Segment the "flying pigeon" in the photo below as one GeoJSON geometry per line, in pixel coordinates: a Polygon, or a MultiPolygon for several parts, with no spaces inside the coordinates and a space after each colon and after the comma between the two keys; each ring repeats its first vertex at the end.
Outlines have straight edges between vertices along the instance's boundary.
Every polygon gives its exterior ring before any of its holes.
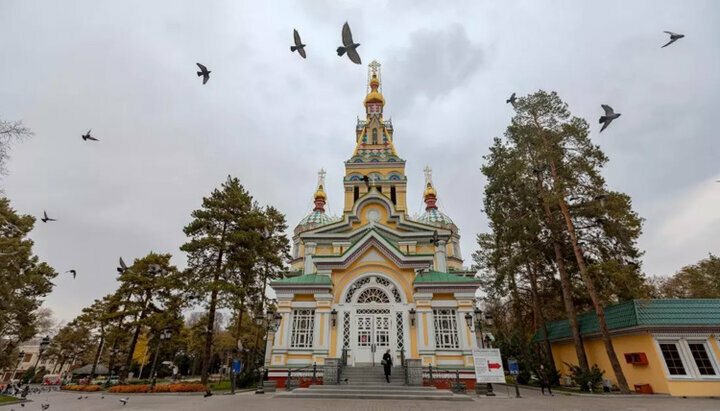
{"type": "Polygon", "coordinates": [[[437,246],[439,241],[438,234],[437,230],[435,230],[433,234],[433,236],[431,240],[431,244],[437,246]]]}
{"type": "Polygon", "coordinates": [[[77,270],[72,269],[66,272],[67,273],[71,273],[73,277],[73,279],[75,279],[77,274],[76,271],[77,270]]]}
{"type": "Polygon", "coordinates": [[[209,76],[211,72],[204,65],[200,63],[196,63],[198,67],[202,70],[197,72],[198,77],[203,77],[203,84],[206,84],[209,79],[209,76]]]}
{"type": "Polygon", "coordinates": [[[128,270],[128,269],[121,256],[119,259],[119,263],[120,267],[116,268],[119,273],[123,273],[128,270]]]}
{"type": "Polygon", "coordinates": [[[604,208],[605,204],[606,196],[605,194],[601,194],[595,197],[594,196],[594,200],[599,201],[602,207],[603,206],[604,208]]]}
{"type": "Polygon", "coordinates": [[[513,92],[509,99],[506,100],[506,104],[508,103],[515,107],[516,101],[516,94],[517,93],[513,92]]]}
{"type": "Polygon", "coordinates": [[[294,43],[295,45],[290,47],[292,53],[293,52],[298,51],[299,55],[303,58],[306,58],[306,54],[304,49],[306,45],[302,43],[300,36],[297,30],[295,28],[293,31],[294,39],[294,43]]]}
{"type": "Polygon", "coordinates": [[[126,405],[129,400],[129,397],[125,397],[127,398],[123,398],[119,399],[119,402],[121,402],[123,406],[126,405]]]}
{"type": "Polygon", "coordinates": [[[100,141],[96,138],[91,136],[91,128],[87,133],[81,136],[84,141],[90,140],[93,141],[100,141]]]}
{"type": "Polygon", "coordinates": [[[49,221],[57,221],[56,219],[50,218],[48,216],[46,212],[47,211],[44,211],[43,218],[41,218],[41,222],[42,220],[45,224],[46,223],[49,221]]]}
{"type": "Polygon", "coordinates": [[[599,121],[603,126],[600,131],[601,132],[609,126],[611,122],[622,115],[619,113],[615,113],[613,109],[609,106],[604,104],[600,106],[605,110],[605,115],[600,117],[599,121]]]}
{"type": "Polygon", "coordinates": [[[680,39],[684,37],[684,35],[682,34],[672,32],[668,31],[664,31],[664,33],[666,33],[670,35],[670,41],[661,47],[662,48],[666,47],[671,44],[680,39]]]}
{"type": "Polygon", "coordinates": [[[347,22],[344,23],[342,30],[342,40],[343,46],[338,47],[336,51],[339,57],[346,53],[350,60],[356,64],[361,64],[361,60],[356,50],[356,48],[361,44],[353,42],[352,35],[351,31],[347,22]]]}

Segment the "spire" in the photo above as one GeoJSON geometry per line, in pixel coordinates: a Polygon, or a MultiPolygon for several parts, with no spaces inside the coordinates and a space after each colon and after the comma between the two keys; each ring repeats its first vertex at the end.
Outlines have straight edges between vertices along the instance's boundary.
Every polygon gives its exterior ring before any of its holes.
{"type": "Polygon", "coordinates": [[[368,88],[367,95],[364,101],[368,118],[372,116],[377,116],[382,117],[382,111],[385,104],[385,100],[381,92],[381,83],[380,79],[381,75],[381,65],[376,61],[372,61],[368,67],[368,88]]]}
{"type": "Polygon", "coordinates": [[[437,198],[437,194],[432,184],[432,171],[430,167],[426,166],[424,170],[425,178],[425,182],[426,188],[423,194],[424,200],[426,204],[426,210],[434,209],[438,208],[436,204],[437,198]]]}
{"type": "Polygon", "coordinates": [[[318,186],[317,190],[314,195],[315,207],[313,211],[324,211],[324,206],[326,202],[326,194],[324,191],[324,187],[326,171],[322,168],[318,173],[318,186]]]}

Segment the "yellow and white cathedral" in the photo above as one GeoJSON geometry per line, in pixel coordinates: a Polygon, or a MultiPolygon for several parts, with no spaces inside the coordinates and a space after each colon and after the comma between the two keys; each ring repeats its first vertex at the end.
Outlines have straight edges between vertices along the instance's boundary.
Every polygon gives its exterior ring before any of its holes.
{"type": "Polygon", "coordinates": [[[425,167],[424,213],[418,217],[408,215],[405,163],[396,150],[392,122],[384,118],[385,99],[382,94],[380,65],[373,61],[369,66],[368,92],[364,100],[366,115],[355,127],[356,148],[345,163],[343,216],[336,217],[326,214],[325,171],[320,171],[312,212],[300,221],[294,231],[291,267],[285,278],[270,283],[278,299],[278,311],[282,318],[276,331],[269,336],[266,362],[270,379],[282,379],[289,370],[317,364],[320,368],[327,359],[345,358],[348,367],[379,365],[382,355],[389,349],[399,365],[401,357],[420,360],[423,367],[431,365],[437,369],[462,369],[472,373],[472,350],[477,348],[476,336],[465,319],[466,314],[472,314],[478,285],[473,272],[463,268],[459,242],[459,230],[449,217],[437,208],[437,195],[429,168],[425,167]]]}

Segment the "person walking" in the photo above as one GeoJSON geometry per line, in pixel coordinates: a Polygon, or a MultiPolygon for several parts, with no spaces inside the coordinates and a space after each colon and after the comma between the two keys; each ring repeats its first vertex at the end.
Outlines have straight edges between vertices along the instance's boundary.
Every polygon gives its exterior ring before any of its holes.
{"type": "Polygon", "coordinates": [[[542,395],[545,395],[545,388],[547,388],[548,392],[552,397],[553,395],[551,388],[551,384],[549,380],[549,377],[544,367],[545,366],[541,364],[538,371],[538,379],[541,387],[542,395]]]}
{"type": "Polygon", "coordinates": [[[384,354],[381,362],[384,368],[384,372],[386,379],[388,383],[390,382],[389,378],[391,374],[392,362],[392,358],[390,353],[390,349],[388,349],[385,354],[384,354]]]}

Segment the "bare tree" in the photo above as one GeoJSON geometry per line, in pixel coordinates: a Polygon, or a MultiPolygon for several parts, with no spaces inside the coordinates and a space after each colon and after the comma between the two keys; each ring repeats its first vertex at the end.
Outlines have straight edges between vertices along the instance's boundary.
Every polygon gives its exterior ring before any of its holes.
{"type": "Polygon", "coordinates": [[[15,142],[31,136],[34,134],[31,130],[23,125],[22,121],[7,121],[0,118],[0,175],[6,175],[7,171],[5,166],[6,162],[9,158],[9,150],[13,142],[15,142]]]}

